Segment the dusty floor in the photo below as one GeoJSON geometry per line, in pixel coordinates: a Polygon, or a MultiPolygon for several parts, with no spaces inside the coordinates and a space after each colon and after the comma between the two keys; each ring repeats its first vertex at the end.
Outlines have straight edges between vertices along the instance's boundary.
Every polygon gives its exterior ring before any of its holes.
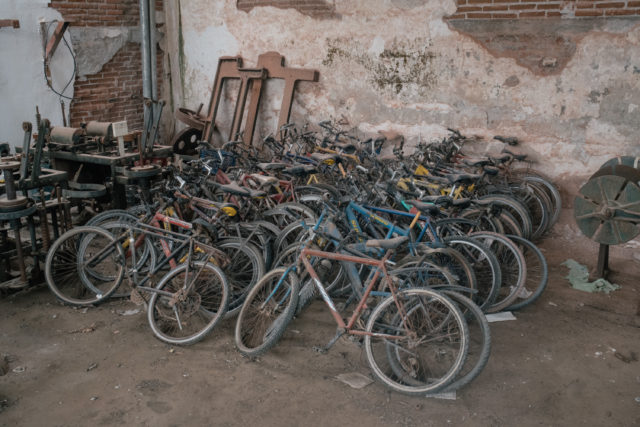
{"type": "Polygon", "coordinates": [[[9,356],[9,374],[0,377],[0,425],[259,425],[477,425],[484,426],[575,425],[640,426],[640,363],[636,359],[640,358],[640,262],[633,259],[633,251],[614,248],[612,254],[613,280],[623,287],[610,295],[590,294],[571,289],[564,277],[568,270],[558,264],[569,256],[594,266],[598,247],[582,237],[559,233],[542,243],[552,271],[548,290],[534,306],[517,313],[517,321],[492,323],[493,352],[485,370],[474,382],[459,392],[456,401],[409,397],[389,392],[376,382],[358,391],[335,379],[338,374],[352,372],[370,375],[363,352],[354,342],[341,341],[325,356],[312,351],[311,346],[325,343],[334,335],[333,321],[318,302],[294,324],[281,343],[257,363],[242,358],[233,346],[232,320],[196,346],[175,349],[155,340],[148,327],[143,313],[124,315],[137,308],[131,302],[115,301],[87,310],[62,307],[45,287],[0,299],[0,352],[9,356]]]}

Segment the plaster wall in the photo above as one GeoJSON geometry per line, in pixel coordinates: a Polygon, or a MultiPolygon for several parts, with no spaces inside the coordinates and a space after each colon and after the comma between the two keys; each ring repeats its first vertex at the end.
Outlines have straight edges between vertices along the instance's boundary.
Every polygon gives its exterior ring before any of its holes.
{"type": "MultiPolygon", "coordinates": [[[[32,121],[35,130],[35,106],[39,106],[41,117],[50,119],[53,124],[62,124],[62,117],[60,99],[46,84],[43,66],[43,53],[42,36],[40,32],[40,22],[50,22],[61,19],[60,14],[47,6],[48,0],[3,0],[0,4],[0,19],[19,19],[21,28],[0,28],[0,52],[2,56],[0,63],[0,142],[8,142],[14,146],[21,146],[24,135],[21,125],[24,121],[32,121]]],[[[72,76],[73,68],[72,56],[61,41],[50,65],[54,89],[60,92],[72,76]]],[[[69,97],[73,97],[73,81],[63,94],[69,97]]],[[[69,101],[65,99],[65,115],[68,119],[69,109],[69,101]]],[[[51,25],[51,34],[55,25],[51,25]]]]}
{"type": "MultiPolygon", "coordinates": [[[[194,109],[209,98],[218,58],[222,55],[241,55],[249,67],[254,65],[259,53],[277,51],[286,57],[287,65],[320,70],[319,83],[299,83],[291,118],[298,123],[316,123],[322,119],[343,117],[363,132],[374,133],[384,129],[404,133],[410,146],[421,140],[430,140],[445,136],[447,127],[459,128],[463,133],[483,135],[485,141],[474,148],[480,152],[498,152],[502,144],[490,142],[494,134],[516,135],[523,140],[522,149],[538,161],[537,168],[556,178],[570,194],[607,159],[619,155],[640,155],[638,129],[640,122],[640,22],[637,18],[565,19],[466,25],[449,23],[443,18],[456,12],[454,0],[412,1],[402,0],[334,0],[335,15],[327,19],[315,19],[290,8],[256,7],[247,12],[238,10],[235,1],[212,0],[166,1],[168,50],[174,102],[194,109]]],[[[257,136],[274,131],[279,100],[270,100],[261,113],[257,136]]]]}

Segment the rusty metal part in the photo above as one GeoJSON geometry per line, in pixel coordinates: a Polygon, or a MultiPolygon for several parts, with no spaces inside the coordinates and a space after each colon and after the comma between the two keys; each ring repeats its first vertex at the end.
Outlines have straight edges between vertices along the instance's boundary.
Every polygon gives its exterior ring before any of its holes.
{"type": "Polygon", "coordinates": [[[197,112],[190,110],[186,108],[178,108],[175,113],[176,118],[190,127],[202,131],[205,126],[206,117],[202,116],[197,112]]]}
{"type": "Polygon", "coordinates": [[[112,127],[112,123],[107,122],[89,121],[86,126],[86,134],[89,136],[96,136],[108,138],[111,138],[113,133],[112,127]]]}
{"type": "Polygon", "coordinates": [[[13,198],[8,198],[6,194],[5,196],[0,196],[0,212],[10,212],[21,209],[27,205],[29,200],[25,197],[17,196],[13,198]]]}
{"type": "Polygon", "coordinates": [[[54,32],[51,37],[48,41],[45,50],[45,56],[44,60],[45,66],[45,72],[48,85],[51,87],[51,73],[50,69],[49,64],[58,46],[64,35],[64,33],[68,27],[70,23],[66,21],[59,21],[54,32]]]}
{"type": "MultiPolygon", "coordinates": [[[[319,72],[315,70],[284,67],[285,58],[277,52],[268,52],[259,56],[257,68],[253,69],[242,69],[242,57],[222,57],[219,61],[207,115],[202,134],[202,140],[210,143],[221,97],[223,83],[228,79],[240,79],[241,83],[236,102],[231,130],[228,140],[236,140],[242,128],[242,118],[246,115],[246,122],[244,129],[243,141],[247,144],[251,144],[254,135],[263,84],[261,83],[267,78],[274,78],[286,80],[278,123],[278,129],[289,121],[295,88],[298,81],[307,81],[318,82],[319,72]],[[250,101],[249,106],[245,112],[246,100],[250,90],[250,101]],[[262,75],[261,70],[266,70],[266,76],[262,75]]],[[[202,117],[199,113],[197,118],[193,117],[193,128],[200,129],[200,121],[202,117]]]]}
{"type": "Polygon", "coordinates": [[[0,163],[0,169],[3,173],[5,182],[5,186],[6,200],[9,201],[16,200],[17,196],[15,184],[15,179],[13,173],[20,168],[20,163],[13,161],[5,161],[0,163]]]}
{"type": "Polygon", "coordinates": [[[41,235],[43,249],[46,253],[50,246],[50,237],[49,230],[47,213],[45,196],[43,187],[39,189],[41,204],[38,208],[38,212],[40,221],[41,235]]]}
{"type": "MultiPolygon", "coordinates": [[[[258,59],[258,66],[266,69],[268,73],[268,78],[284,79],[285,83],[277,129],[279,129],[289,121],[295,88],[298,81],[304,81],[317,82],[319,79],[319,74],[316,70],[285,67],[285,58],[281,54],[272,51],[260,55],[258,59]]],[[[262,83],[259,81],[254,83],[251,98],[251,103],[248,109],[247,118],[247,123],[244,134],[244,143],[251,144],[252,142],[260,99],[260,95],[262,83]]]]}
{"type": "Polygon", "coordinates": [[[173,147],[173,152],[177,154],[189,154],[193,152],[198,146],[198,142],[202,136],[202,131],[191,127],[188,127],[177,133],[174,137],[171,143],[173,147]]]}
{"type": "Polygon", "coordinates": [[[80,143],[81,139],[84,134],[84,130],[81,128],[74,128],[68,127],[56,126],[50,130],[50,141],[53,143],[68,145],[75,145],[80,143]]]}
{"type": "Polygon", "coordinates": [[[12,27],[15,29],[20,28],[20,25],[19,20],[15,19],[4,19],[0,20],[0,28],[5,27],[12,27]]]}
{"type": "Polygon", "coordinates": [[[22,127],[25,133],[24,135],[22,149],[20,169],[20,180],[24,179],[27,175],[29,170],[29,157],[30,145],[32,130],[32,124],[29,122],[23,122],[22,127]]]}
{"type": "Polygon", "coordinates": [[[78,183],[72,181],[68,183],[70,188],[62,190],[62,194],[67,198],[72,199],[81,199],[79,200],[90,199],[100,197],[106,195],[106,189],[105,185],[100,184],[88,183],[78,183]]]}
{"type": "MultiPolygon", "coordinates": [[[[267,76],[266,69],[260,68],[258,69],[240,69],[239,71],[241,83],[236,101],[236,106],[230,134],[228,140],[235,141],[239,139],[242,125],[242,119],[245,113],[245,107],[248,94],[250,87],[258,82],[263,81],[267,76]]],[[[255,114],[251,114],[253,121],[252,123],[247,122],[247,126],[252,130],[255,126],[255,119],[257,112],[256,110],[255,114]]]]}
{"type": "Polygon", "coordinates": [[[239,78],[239,70],[242,66],[243,61],[241,57],[237,56],[238,57],[221,57],[218,62],[214,83],[209,103],[207,115],[202,135],[202,140],[210,143],[218,110],[222,92],[222,88],[225,80],[232,78],[236,79],[239,78]]]}
{"type": "Polygon", "coordinates": [[[147,164],[147,165],[128,167],[124,168],[123,175],[129,178],[138,179],[143,178],[147,178],[155,176],[161,173],[162,170],[160,166],[155,164],[147,164]]]}

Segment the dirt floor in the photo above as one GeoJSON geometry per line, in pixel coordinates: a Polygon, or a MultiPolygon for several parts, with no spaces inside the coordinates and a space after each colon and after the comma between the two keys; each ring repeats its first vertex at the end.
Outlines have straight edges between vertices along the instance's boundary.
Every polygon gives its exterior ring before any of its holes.
{"type": "Polygon", "coordinates": [[[575,425],[640,426],[640,262],[635,258],[640,249],[613,248],[611,264],[616,273],[611,278],[623,287],[609,295],[586,293],[572,289],[564,278],[568,270],[559,263],[570,257],[590,266],[596,265],[597,245],[561,225],[541,244],[550,265],[550,283],[547,291],[535,305],[515,314],[518,320],[492,323],[493,352],[485,370],[474,382],[458,392],[456,400],[410,397],[390,392],[376,382],[357,390],[335,379],[339,374],[355,372],[370,376],[363,350],[354,343],[343,339],[326,355],[314,353],[312,346],[326,343],[335,332],[333,321],[318,301],[294,323],[276,348],[256,362],[246,360],[233,348],[232,321],[227,321],[206,339],[192,347],[170,347],[155,339],[148,327],[145,314],[129,301],[114,301],[91,309],[74,309],[60,305],[45,287],[0,298],[0,350],[8,359],[8,373],[0,378],[0,425],[218,425],[424,425],[477,425],[484,426],[575,425]]]}

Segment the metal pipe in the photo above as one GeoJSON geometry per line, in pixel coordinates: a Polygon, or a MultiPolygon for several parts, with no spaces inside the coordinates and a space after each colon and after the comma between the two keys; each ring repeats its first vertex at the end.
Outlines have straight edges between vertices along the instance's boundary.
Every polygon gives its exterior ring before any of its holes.
{"type": "MultiPolygon", "coordinates": [[[[152,94],[151,79],[150,52],[150,48],[149,44],[150,40],[149,35],[149,0],[139,0],[140,18],[141,41],[142,63],[143,91],[143,97],[145,100],[151,98],[152,94]]],[[[147,133],[147,128],[149,121],[152,116],[152,107],[145,102],[144,105],[144,115],[142,139],[144,144],[146,145],[147,133]]]]}
{"type": "Polygon", "coordinates": [[[149,24],[149,4],[148,0],[139,0],[140,18],[141,43],[142,61],[143,91],[143,97],[147,98],[151,98],[152,94],[151,85],[150,67],[149,24]]]}
{"type": "Polygon", "coordinates": [[[156,9],[156,0],[149,0],[149,33],[150,67],[151,99],[156,102],[158,99],[157,76],[157,51],[156,28],[156,21],[155,17],[156,9]]]}

